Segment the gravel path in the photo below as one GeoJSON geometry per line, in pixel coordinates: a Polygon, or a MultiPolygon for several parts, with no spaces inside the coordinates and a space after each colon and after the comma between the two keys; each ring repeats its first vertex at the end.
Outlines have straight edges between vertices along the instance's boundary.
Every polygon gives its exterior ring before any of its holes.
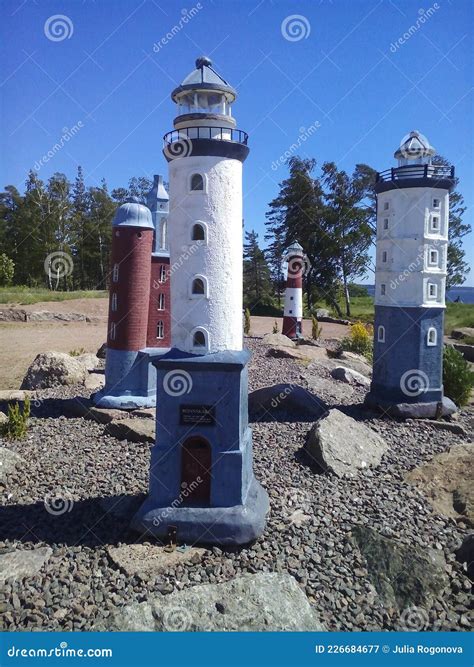
{"type": "MultiPolygon", "coordinates": [[[[209,547],[201,563],[178,566],[155,578],[126,577],[109,559],[106,546],[137,542],[123,521],[103,509],[103,497],[129,498],[133,509],[146,494],[150,446],[119,441],[104,434],[104,426],[78,418],[48,417],[56,398],[67,397],[63,389],[43,391],[44,401],[34,409],[36,415],[26,440],[6,444],[27,460],[22,470],[11,474],[2,493],[0,552],[50,546],[54,552],[38,574],[19,581],[6,580],[0,595],[0,628],[5,629],[87,630],[104,621],[113,609],[128,602],[145,600],[150,593],[165,594],[199,583],[224,582],[243,572],[288,572],[295,577],[329,630],[392,630],[401,628],[398,613],[384,608],[367,575],[363,558],[349,537],[353,524],[366,524],[409,545],[439,549],[446,557],[450,587],[431,609],[427,629],[466,630],[470,583],[461,565],[454,560],[453,552],[467,532],[466,526],[433,514],[426,500],[411,486],[402,481],[405,472],[466,438],[417,424],[398,423],[362,412],[363,390],[357,390],[346,409],[351,416],[362,419],[388,441],[389,450],[376,470],[368,469],[352,480],[312,472],[301,450],[311,424],[303,421],[253,423],[255,474],[269,492],[271,508],[265,533],[256,543],[245,548],[225,551],[209,547]]],[[[246,340],[253,353],[250,374],[251,390],[282,381],[306,386],[304,366],[292,360],[267,358],[257,338],[246,340]]],[[[473,418],[472,409],[461,414],[460,423],[471,429],[473,418]]],[[[319,396],[333,406],[329,396],[319,396]]]]}

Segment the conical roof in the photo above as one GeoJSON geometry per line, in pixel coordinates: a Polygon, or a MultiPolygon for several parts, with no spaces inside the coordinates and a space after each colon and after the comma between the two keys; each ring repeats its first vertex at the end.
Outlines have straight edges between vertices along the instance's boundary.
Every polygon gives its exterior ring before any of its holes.
{"type": "Polygon", "coordinates": [[[237,95],[235,89],[220,75],[213,69],[211,60],[205,56],[201,56],[195,61],[196,68],[189,74],[185,77],[180,86],[173,90],[171,96],[174,102],[177,102],[177,97],[182,91],[201,90],[217,90],[225,93],[229,101],[234,101],[237,95]]]}
{"type": "Polygon", "coordinates": [[[398,159],[416,159],[433,156],[436,152],[434,148],[430,144],[427,138],[418,131],[414,130],[403,138],[399,148],[394,152],[394,157],[398,159]]]}
{"type": "Polygon", "coordinates": [[[299,242],[295,241],[288,247],[287,251],[287,255],[294,254],[303,254],[303,249],[299,242]]]}

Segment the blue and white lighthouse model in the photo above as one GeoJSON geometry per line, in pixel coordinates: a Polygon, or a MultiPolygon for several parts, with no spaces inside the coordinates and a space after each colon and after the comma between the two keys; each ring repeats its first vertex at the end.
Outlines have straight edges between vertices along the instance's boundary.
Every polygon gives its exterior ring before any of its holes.
{"type": "Polygon", "coordinates": [[[201,56],[196,62],[196,68],[171,94],[178,108],[173,131],[164,136],[164,154],[169,164],[169,231],[172,317],[171,350],[157,361],[157,412],[156,443],[152,451],[149,496],[133,520],[133,527],[143,533],[165,538],[171,534],[179,541],[230,545],[250,542],[263,532],[269,497],[253,475],[252,432],[248,423],[248,352],[243,349],[242,312],[242,165],[249,152],[246,133],[237,129],[230,110],[237,93],[213,68],[210,59],[201,56]]]}
{"type": "Polygon", "coordinates": [[[442,374],[443,326],[444,316],[448,237],[449,193],[454,185],[454,168],[432,163],[435,151],[426,138],[414,130],[402,142],[395,155],[398,160],[398,166],[378,174],[376,183],[377,203],[377,222],[373,380],[365,402],[394,416],[432,418],[452,413],[456,409],[454,404],[443,396],[442,374]]]}

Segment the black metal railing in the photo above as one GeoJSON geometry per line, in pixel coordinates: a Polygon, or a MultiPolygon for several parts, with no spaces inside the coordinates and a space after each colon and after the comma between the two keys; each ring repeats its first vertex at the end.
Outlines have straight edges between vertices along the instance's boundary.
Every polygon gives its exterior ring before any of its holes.
{"type": "Polygon", "coordinates": [[[247,145],[248,141],[248,134],[242,130],[225,127],[203,126],[194,126],[176,130],[174,130],[164,135],[163,139],[165,147],[176,142],[197,139],[209,139],[226,141],[230,141],[247,145]]]}
{"type": "Polygon", "coordinates": [[[396,167],[377,173],[376,182],[386,182],[396,180],[418,178],[454,179],[455,175],[455,171],[454,166],[450,166],[426,164],[424,165],[409,165],[396,167]]]}

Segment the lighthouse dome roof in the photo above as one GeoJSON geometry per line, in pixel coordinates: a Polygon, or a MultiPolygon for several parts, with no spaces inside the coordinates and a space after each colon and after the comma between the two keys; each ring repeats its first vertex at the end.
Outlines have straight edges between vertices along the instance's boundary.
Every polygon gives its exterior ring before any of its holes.
{"type": "Polygon", "coordinates": [[[413,130],[403,138],[399,148],[394,152],[394,157],[398,159],[418,161],[423,158],[429,158],[436,154],[436,150],[430,144],[427,138],[417,130],[413,130]]]}
{"type": "Polygon", "coordinates": [[[298,241],[293,241],[287,250],[287,254],[296,253],[302,254],[303,253],[303,249],[301,245],[298,241]]]}
{"type": "Polygon", "coordinates": [[[130,198],[127,202],[121,205],[116,212],[112,223],[113,227],[124,226],[128,227],[147,228],[154,229],[151,212],[148,207],[140,203],[137,198],[130,198]]]}
{"type": "Polygon", "coordinates": [[[219,91],[225,93],[230,103],[236,99],[237,94],[234,88],[220,75],[216,71],[212,66],[212,62],[207,56],[201,56],[195,62],[196,68],[189,74],[185,77],[180,86],[174,89],[171,95],[173,101],[176,102],[179,95],[184,92],[194,90],[219,91]]]}

